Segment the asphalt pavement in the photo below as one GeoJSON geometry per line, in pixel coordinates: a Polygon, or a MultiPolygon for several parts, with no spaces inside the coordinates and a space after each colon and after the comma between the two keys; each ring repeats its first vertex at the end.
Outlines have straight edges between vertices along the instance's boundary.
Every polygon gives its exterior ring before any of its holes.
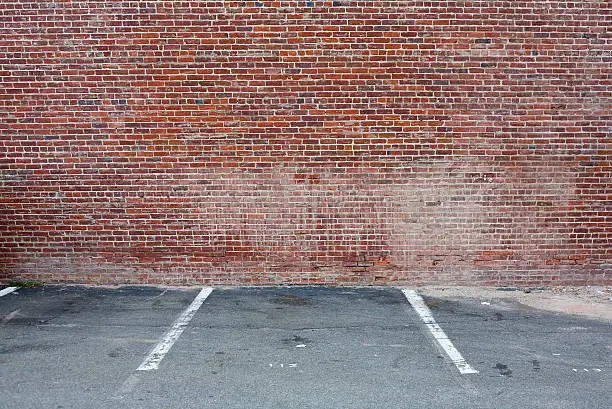
{"type": "Polygon", "coordinates": [[[476,298],[423,298],[430,314],[429,318],[410,303],[401,288],[299,287],[215,288],[205,294],[201,288],[47,286],[38,288],[19,288],[0,296],[0,408],[249,408],[401,409],[468,408],[521,408],[588,409],[612,407],[612,322],[534,310],[517,303],[484,303],[476,298]],[[449,344],[476,373],[462,373],[449,344]]]}

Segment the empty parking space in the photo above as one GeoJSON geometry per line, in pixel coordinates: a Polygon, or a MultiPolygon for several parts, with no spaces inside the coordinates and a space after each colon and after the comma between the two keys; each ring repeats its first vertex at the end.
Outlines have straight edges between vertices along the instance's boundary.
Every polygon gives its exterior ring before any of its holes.
{"type": "Polygon", "coordinates": [[[0,332],[0,389],[2,393],[0,407],[13,408],[28,408],[91,407],[91,401],[104,402],[111,391],[119,387],[128,373],[138,366],[143,357],[143,351],[147,351],[198,291],[169,290],[152,288],[129,288],[115,289],[72,287],[22,288],[0,300],[0,316],[3,320],[0,332]]]}
{"type": "Polygon", "coordinates": [[[232,402],[240,407],[261,408],[313,407],[339,407],[362,408],[371,407],[404,408],[410,400],[419,400],[433,391],[441,403],[465,402],[462,384],[454,380],[460,373],[440,355],[419,318],[411,309],[400,291],[392,289],[362,289],[358,290],[312,288],[258,289],[215,290],[155,374],[143,374],[140,384],[133,391],[135,397],[144,393],[160,401],[166,400],[178,405],[191,397],[196,402],[206,402],[207,407],[225,407],[232,402]]]}
{"type": "Polygon", "coordinates": [[[473,363],[481,372],[480,376],[472,377],[471,381],[483,396],[490,396],[496,407],[509,407],[560,408],[603,408],[612,406],[611,381],[610,371],[612,367],[612,332],[610,322],[575,317],[559,313],[544,312],[522,306],[518,304],[501,302],[488,305],[477,299],[463,299],[457,300],[425,298],[437,320],[464,353],[474,359],[473,363]]]}
{"type": "Polygon", "coordinates": [[[34,289],[19,289],[0,298],[0,385],[3,395],[0,407],[41,408],[125,407],[138,408],[468,408],[589,408],[610,406],[609,392],[612,344],[609,323],[526,309],[519,305],[482,303],[474,298],[448,299],[424,298],[424,305],[458,353],[479,373],[461,373],[442,343],[434,337],[421,313],[411,305],[399,288],[260,288],[170,289],[146,287],[99,288],[57,286],[34,289]],[[165,345],[155,368],[142,368],[159,351],[165,345]]]}

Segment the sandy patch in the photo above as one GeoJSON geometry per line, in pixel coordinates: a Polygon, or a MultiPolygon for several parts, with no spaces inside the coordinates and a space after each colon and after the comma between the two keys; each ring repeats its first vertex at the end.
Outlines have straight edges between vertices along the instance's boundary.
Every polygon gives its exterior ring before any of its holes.
{"type": "Polygon", "coordinates": [[[481,303],[493,305],[508,302],[517,302],[523,305],[541,310],[577,315],[612,321],[612,287],[596,287],[590,286],[580,287],[530,288],[503,287],[499,288],[435,286],[419,288],[419,292],[426,296],[442,298],[477,298],[481,303]]]}

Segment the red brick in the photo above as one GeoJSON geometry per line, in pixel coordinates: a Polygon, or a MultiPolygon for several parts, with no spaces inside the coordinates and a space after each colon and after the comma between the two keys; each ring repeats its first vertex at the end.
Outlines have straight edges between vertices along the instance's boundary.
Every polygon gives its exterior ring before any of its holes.
{"type": "Polygon", "coordinates": [[[610,186],[611,176],[609,42],[604,2],[566,3],[546,0],[527,10],[524,4],[496,0],[483,4],[451,1],[315,1],[313,7],[296,0],[262,2],[262,7],[239,1],[119,2],[5,0],[0,8],[0,281],[22,278],[53,282],[198,284],[341,284],[442,283],[499,285],[612,284],[610,186]]]}

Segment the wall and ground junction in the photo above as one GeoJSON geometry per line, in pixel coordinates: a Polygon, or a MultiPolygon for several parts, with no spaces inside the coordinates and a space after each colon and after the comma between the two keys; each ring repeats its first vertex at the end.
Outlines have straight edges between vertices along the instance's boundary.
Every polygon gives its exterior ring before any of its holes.
{"type": "Polygon", "coordinates": [[[0,2],[0,281],[23,279],[47,282],[209,284],[347,284],[440,283],[501,285],[612,284],[611,261],[612,8],[609,1],[400,1],[242,1],[4,0],[0,2]]]}

